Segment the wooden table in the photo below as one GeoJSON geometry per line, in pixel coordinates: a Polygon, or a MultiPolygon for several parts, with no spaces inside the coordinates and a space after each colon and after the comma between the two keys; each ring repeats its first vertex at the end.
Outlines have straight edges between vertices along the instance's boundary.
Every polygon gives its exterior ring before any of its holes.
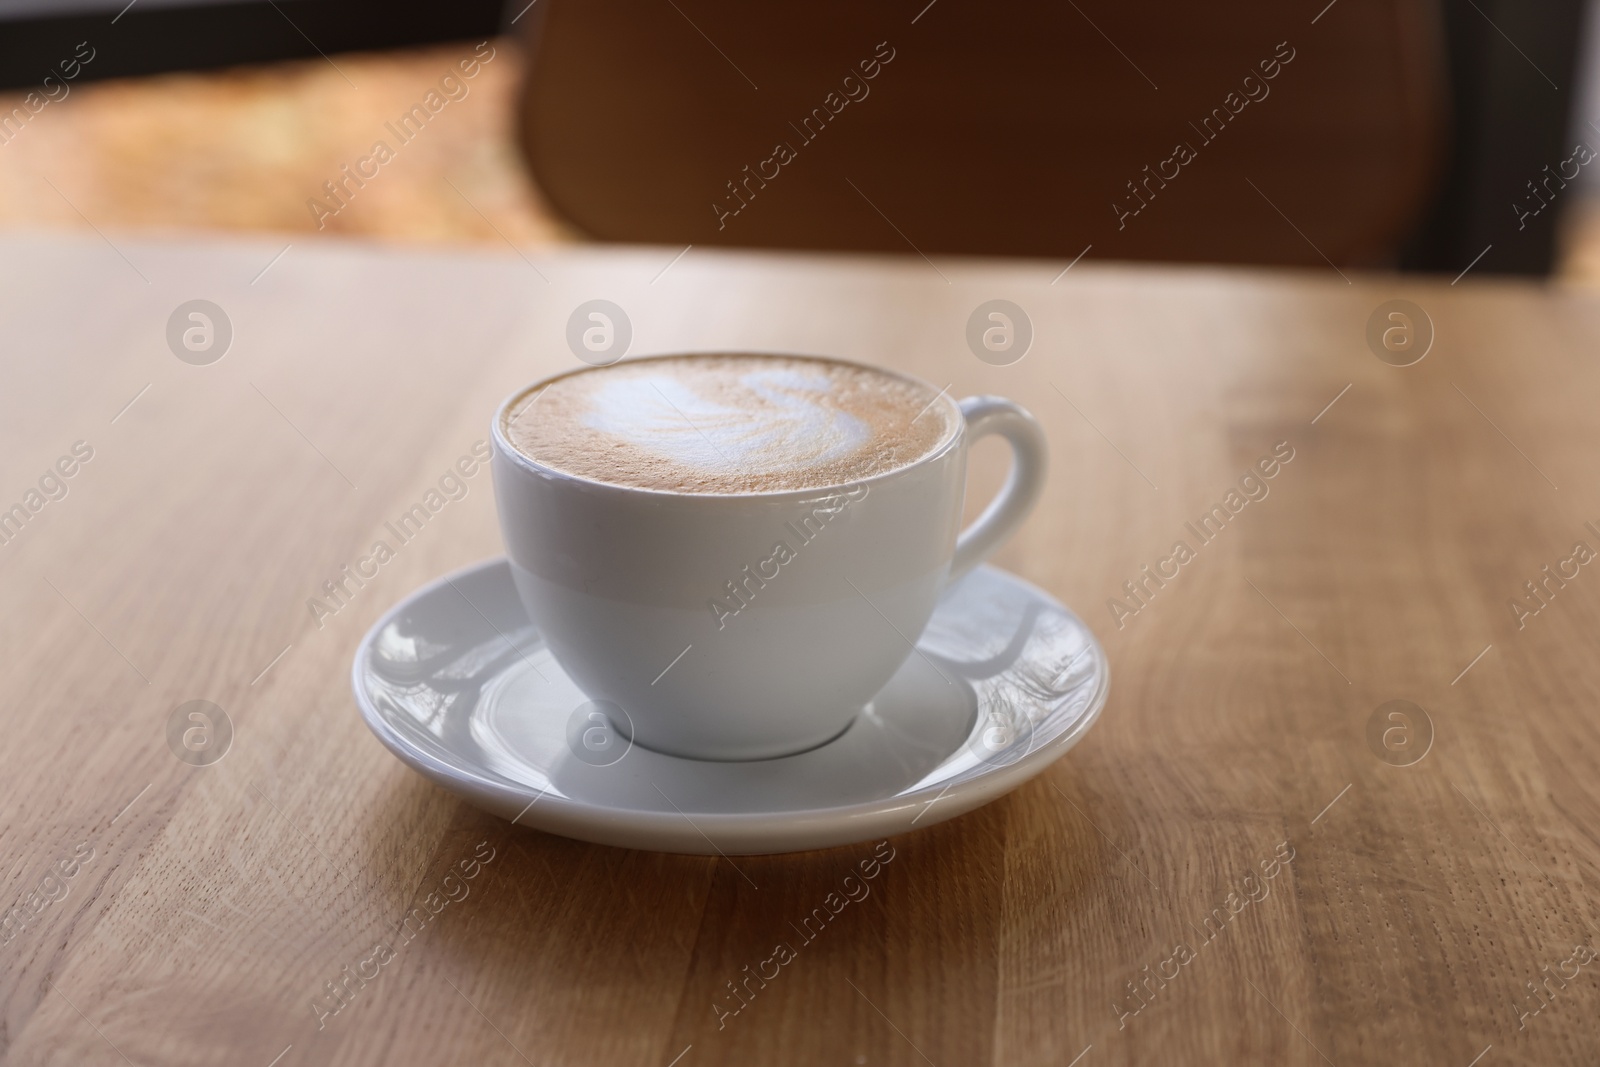
{"type": "MultiPolygon", "coordinates": [[[[0,553],[0,689],[5,701],[1,1051],[7,1064],[939,1064],[1580,1064],[1600,1060],[1600,967],[1585,955],[1598,927],[1600,567],[1574,561],[1574,541],[1600,551],[1595,299],[1522,284],[1296,274],[1001,263],[715,255],[658,248],[534,257],[422,254],[340,245],[155,243],[113,235],[0,241],[0,509],[22,502],[48,472],[72,468],[0,553]],[[421,582],[499,550],[489,483],[482,475],[334,615],[316,620],[306,605],[481,437],[498,397],[572,361],[562,337],[570,310],[592,297],[617,301],[634,324],[633,353],[737,346],[830,353],[909,369],[958,394],[1001,392],[1031,406],[1049,430],[1054,462],[1042,507],[997,560],[1080,610],[1109,649],[1114,687],[1102,720],[1070,755],[1013,795],[960,819],[900,838],[872,891],[720,1028],[715,1005],[873,846],[740,861],[619,851],[512,828],[424,782],[385,751],[359,721],[346,680],[355,643],[380,612],[421,582]],[[997,296],[1021,304],[1037,330],[1032,352],[1010,367],[980,363],[963,340],[968,314],[997,296]],[[1379,362],[1364,338],[1373,309],[1400,296],[1422,305],[1437,330],[1427,358],[1405,369],[1379,362]],[[220,362],[190,366],[168,350],[167,317],[195,297],[223,307],[235,336],[220,362]],[[203,767],[175,759],[168,722],[191,699],[224,708],[234,732],[226,758],[203,767]],[[1277,448],[1274,477],[1247,480],[1223,532],[1204,542],[1188,528],[1277,448]],[[412,907],[433,900],[427,927],[385,959],[372,951],[412,907]],[[1178,574],[1135,602],[1123,590],[1149,566],[1178,574]]],[[[993,442],[977,458],[973,498],[984,498],[1003,473],[993,442]]]]}

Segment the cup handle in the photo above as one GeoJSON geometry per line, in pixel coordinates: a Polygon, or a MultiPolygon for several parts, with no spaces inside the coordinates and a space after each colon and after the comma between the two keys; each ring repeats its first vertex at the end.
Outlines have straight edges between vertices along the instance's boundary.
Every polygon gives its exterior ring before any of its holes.
{"type": "Polygon", "coordinates": [[[958,536],[948,581],[954,582],[990,555],[1020,524],[1032,509],[1042,491],[1047,462],[1047,446],[1044,434],[1037,420],[1022,407],[1007,399],[993,396],[963,398],[958,404],[965,419],[969,445],[987,434],[999,434],[1007,440],[1013,450],[1013,462],[1005,485],[976,521],[958,536]]]}

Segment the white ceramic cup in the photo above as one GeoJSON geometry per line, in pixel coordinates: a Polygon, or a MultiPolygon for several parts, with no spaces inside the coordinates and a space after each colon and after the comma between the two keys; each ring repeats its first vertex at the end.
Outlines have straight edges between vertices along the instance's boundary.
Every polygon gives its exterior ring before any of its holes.
{"type": "Polygon", "coordinates": [[[606,712],[619,732],[656,751],[694,758],[722,760],[764,759],[806,750],[838,736],[913,651],[943,589],[987,557],[1023,520],[1040,494],[1048,455],[1044,434],[1030,413],[1002,397],[935,398],[946,410],[950,431],[930,452],[906,466],[847,485],[781,492],[693,493],[618,486],[554,470],[518,451],[507,438],[506,419],[524,396],[547,385],[549,378],[509,396],[494,416],[492,472],[502,531],[519,596],[561,667],[606,712]],[[1007,483],[978,519],[959,535],[969,444],[988,433],[1005,437],[1015,453],[1007,483]]]}

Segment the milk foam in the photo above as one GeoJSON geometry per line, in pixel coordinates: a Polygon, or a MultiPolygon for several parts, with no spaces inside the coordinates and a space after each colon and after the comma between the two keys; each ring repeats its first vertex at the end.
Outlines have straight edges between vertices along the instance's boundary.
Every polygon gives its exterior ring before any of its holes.
{"type": "Polygon", "coordinates": [[[694,492],[743,492],[839,485],[901,466],[925,454],[947,435],[951,417],[930,389],[908,380],[855,365],[789,357],[706,355],[641,361],[567,375],[513,407],[507,419],[506,433],[518,450],[547,465],[587,477],[624,485],[694,492]]]}
{"type": "Polygon", "coordinates": [[[783,369],[745,373],[736,380],[763,403],[749,407],[730,406],[675,378],[625,379],[606,383],[593,392],[584,425],[624,439],[636,447],[671,463],[707,473],[767,474],[829,464],[861,449],[872,438],[871,430],[861,419],[824,403],[835,385],[826,375],[783,369]]]}

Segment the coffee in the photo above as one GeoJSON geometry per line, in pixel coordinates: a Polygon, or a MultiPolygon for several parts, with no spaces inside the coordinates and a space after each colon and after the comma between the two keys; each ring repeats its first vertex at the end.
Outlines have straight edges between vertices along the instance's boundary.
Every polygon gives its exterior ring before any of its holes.
{"type": "Polygon", "coordinates": [[[910,465],[953,436],[957,417],[954,405],[917,381],[854,364],[802,357],[706,354],[650,359],[574,372],[528,392],[507,409],[504,431],[514,448],[543,466],[597,481],[636,488],[717,494],[783,491],[843,485],[910,465]]]}

